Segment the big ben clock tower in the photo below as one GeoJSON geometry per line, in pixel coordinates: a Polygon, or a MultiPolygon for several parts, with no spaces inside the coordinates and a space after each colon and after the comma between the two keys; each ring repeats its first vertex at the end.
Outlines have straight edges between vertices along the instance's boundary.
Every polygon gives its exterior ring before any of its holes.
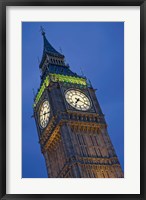
{"type": "Polygon", "coordinates": [[[53,48],[46,38],[44,30],[42,30],[42,34],[44,43],[44,47],[42,59],[40,64],[41,76],[41,82],[40,87],[34,99],[34,114],[42,153],[45,159],[48,176],[50,178],[123,178],[123,173],[121,167],[107,131],[107,126],[101,109],[95,94],[95,91],[91,84],[87,81],[86,77],[81,76],[71,71],[69,66],[65,64],[64,56],[53,48]]]}

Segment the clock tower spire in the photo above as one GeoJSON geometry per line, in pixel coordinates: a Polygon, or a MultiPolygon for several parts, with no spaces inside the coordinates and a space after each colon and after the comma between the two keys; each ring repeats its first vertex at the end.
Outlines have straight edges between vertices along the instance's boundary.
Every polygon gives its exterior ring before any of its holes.
{"type": "Polygon", "coordinates": [[[56,50],[48,41],[46,37],[44,29],[41,26],[41,31],[43,38],[44,47],[43,48],[43,53],[42,58],[40,64],[40,66],[39,66],[41,70],[42,74],[43,77],[45,72],[46,72],[46,67],[44,67],[48,64],[54,66],[54,70],[55,69],[55,65],[58,66],[65,66],[64,57],[64,55],[63,55],[56,50]]]}
{"type": "Polygon", "coordinates": [[[69,66],[65,64],[64,59],[65,57],[54,48],[47,40],[44,29],[41,28],[44,44],[43,55],[39,66],[41,70],[41,81],[40,86],[34,100],[34,114],[42,153],[45,159],[48,177],[53,178],[123,178],[123,173],[120,164],[107,131],[107,125],[95,93],[95,90],[85,77],[72,72],[69,66]]]}

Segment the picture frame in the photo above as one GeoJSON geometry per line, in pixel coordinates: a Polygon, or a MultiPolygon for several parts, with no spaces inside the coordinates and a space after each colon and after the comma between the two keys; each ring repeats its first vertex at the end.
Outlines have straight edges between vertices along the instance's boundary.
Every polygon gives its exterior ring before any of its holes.
{"type": "Polygon", "coordinates": [[[145,101],[146,100],[145,89],[145,68],[146,60],[146,19],[146,2],[143,0],[114,0],[110,1],[104,0],[99,0],[101,1],[95,0],[91,1],[87,0],[73,1],[74,0],[69,1],[65,0],[55,1],[50,0],[40,1],[34,0],[36,1],[6,1],[0,1],[1,16],[0,17],[1,30],[0,33],[1,43],[0,50],[1,56],[0,81],[0,94],[1,98],[0,109],[1,116],[0,123],[0,180],[0,199],[39,199],[62,198],[62,199],[66,198],[70,199],[71,198],[87,198],[108,199],[112,198],[119,199],[135,199],[140,200],[138,199],[145,200],[146,198],[146,193],[145,189],[146,173],[145,169],[146,167],[146,157],[145,159],[146,151],[146,138],[144,134],[146,130],[145,125],[146,110],[145,101]],[[6,51],[6,10],[7,6],[140,6],[140,86],[141,84],[140,91],[140,135],[140,194],[23,194],[7,194],[6,191],[7,180],[6,169],[10,166],[7,166],[6,161],[6,142],[7,120],[7,112],[6,102],[9,100],[6,98],[7,92],[6,81],[8,81],[6,75],[6,64],[7,60],[6,51]]]}

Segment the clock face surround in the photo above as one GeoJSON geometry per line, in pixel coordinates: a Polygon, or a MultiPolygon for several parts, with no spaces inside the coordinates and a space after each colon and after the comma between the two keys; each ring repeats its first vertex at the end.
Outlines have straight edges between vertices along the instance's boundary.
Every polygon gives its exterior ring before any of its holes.
{"type": "Polygon", "coordinates": [[[42,104],[40,108],[39,115],[39,123],[41,128],[45,128],[47,125],[49,121],[50,115],[50,105],[48,101],[49,100],[45,100],[42,104]]]}
{"type": "Polygon", "coordinates": [[[68,90],[65,94],[66,101],[74,108],[78,110],[85,111],[87,111],[90,107],[91,109],[91,102],[90,98],[81,91],[76,89],[72,89],[68,90]]]}

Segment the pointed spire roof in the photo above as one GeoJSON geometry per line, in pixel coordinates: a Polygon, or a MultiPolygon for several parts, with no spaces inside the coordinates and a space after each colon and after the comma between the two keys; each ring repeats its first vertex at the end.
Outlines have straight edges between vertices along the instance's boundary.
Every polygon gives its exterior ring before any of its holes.
{"type": "Polygon", "coordinates": [[[45,35],[44,29],[41,27],[41,31],[43,36],[44,44],[44,52],[42,52],[53,56],[58,57],[64,58],[64,55],[63,55],[53,48],[53,47],[48,41],[45,35]]]}

